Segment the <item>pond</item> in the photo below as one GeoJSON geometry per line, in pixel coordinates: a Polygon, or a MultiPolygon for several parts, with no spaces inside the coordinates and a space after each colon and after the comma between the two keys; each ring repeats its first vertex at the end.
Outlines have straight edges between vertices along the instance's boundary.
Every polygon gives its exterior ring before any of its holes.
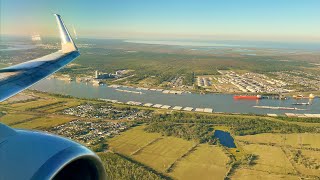
{"type": "Polygon", "coordinates": [[[231,136],[229,132],[227,132],[219,130],[215,130],[214,135],[214,137],[219,139],[221,145],[222,145],[229,148],[236,148],[236,145],[235,145],[233,137],[231,136]]]}

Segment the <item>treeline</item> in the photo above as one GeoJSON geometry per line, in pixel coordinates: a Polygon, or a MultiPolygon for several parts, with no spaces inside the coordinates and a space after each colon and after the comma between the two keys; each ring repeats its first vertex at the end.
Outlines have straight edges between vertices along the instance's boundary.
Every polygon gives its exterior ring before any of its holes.
{"type": "Polygon", "coordinates": [[[146,121],[149,122],[165,122],[167,121],[177,123],[194,123],[202,125],[217,125],[228,126],[235,135],[252,135],[262,133],[292,133],[315,132],[319,132],[320,130],[315,127],[310,127],[302,126],[295,124],[290,124],[286,122],[280,122],[269,120],[259,117],[247,117],[239,115],[238,116],[234,115],[233,116],[227,115],[208,115],[196,113],[191,113],[175,112],[171,114],[154,114],[151,118],[146,121]]]}
{"type": "Polygon", "coordinates": [[[187,140],[193,140],[198,142],[201,143],[207,142],[213,139],[213,129],[210,125],[196,124],[177,124],[173,122],[154,122],[145,128],[145,131],[152,133],[156,132],[166,136],[173,136],[187,140]]]}
{"type": "Polygon", "coordinates": [[[185,74],[183,84],[188,86],[192,86],[194,84],[195,74],[194,72],[190,72],[185,74]]]}
{"type": "Polygon", "coordinates": [[[291,117],[277,117],[277,119],[283,120],[285,121],[300,122],[315,123],[320,123],[320,118],[307,118],[291,117]]]}
{"type": "Polygon", "coordinates": [[[142,165],[135,162],[129,160],[117,154],[111,153],[101,153],[99,154],[98,154],[102,161],[104,165],[106,171],[107,179],[116,180],[124,179],[137,180],[159,180],[170,179],[150,170],[142,165]]]}

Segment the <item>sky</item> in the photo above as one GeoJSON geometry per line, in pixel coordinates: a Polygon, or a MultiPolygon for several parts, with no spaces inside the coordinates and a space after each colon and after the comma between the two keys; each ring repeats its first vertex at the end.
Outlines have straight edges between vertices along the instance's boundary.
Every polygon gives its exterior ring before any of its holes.
{"type": "Polygon", "coordinates": [[[252,40],[275,41],[305,41],[320,42],[320,0],[0,0],[0,35],[24,35],[39,34],[42,36],[58,36],[57,30],[53,13],[60,13],[66,24],[71,30],[74,25],[79,37],[110,38],[133,39],[188,39],[211,40],[252,40]]]}

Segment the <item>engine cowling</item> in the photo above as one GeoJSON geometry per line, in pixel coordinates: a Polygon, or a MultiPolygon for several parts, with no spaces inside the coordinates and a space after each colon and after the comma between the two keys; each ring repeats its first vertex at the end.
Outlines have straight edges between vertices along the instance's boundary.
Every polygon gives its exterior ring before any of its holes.
{"type": "Polygon", "coordinates": [[[75,179],[102,180],[106,179],[105,170],[101,161],[97,155],[85,147],[77,143],[65,138],[50,134],[36,131],[19,130],[13,129],[0,123],[0,180],[15,179],[30,179],[34,180],[53,179],[75,179]]]}

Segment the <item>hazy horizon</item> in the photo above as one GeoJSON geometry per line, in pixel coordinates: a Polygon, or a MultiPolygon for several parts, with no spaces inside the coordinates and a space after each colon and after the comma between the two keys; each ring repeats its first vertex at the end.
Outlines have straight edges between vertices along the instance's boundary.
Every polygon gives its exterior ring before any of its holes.
{"type": "Polygon", "coordinates": [[[320,17],[320,1],[312,0],[306,2],[295,0],[284,0],[280,1],[272,0],[257,1],[249,0],[238,1],[234,0],[228,1],[220,1],[216,0],[212,1],[204,0],[200,2],[193,0],[185,1],[179,0],[171,1],[167,0],[161,1],[147,1],[143,0],[133,1],[126,0],[121,2],[112,0],[94,2],[69,0],[71,1],[55,0],[42,1],[32,0],[27,1],[19,0],[2,0],[0,6],[1,10],[0,23],[0,35],[26,35],[39,34],[43,36],[57,36],[55,20],[52,14],[57,13],[61,14],[71,32],[75,28],[79,37],[96,38],[129,39],[185,39],[208,40],[233,40],[299,42],[320,42],[320,25],[317,17],[320,17]]]}

